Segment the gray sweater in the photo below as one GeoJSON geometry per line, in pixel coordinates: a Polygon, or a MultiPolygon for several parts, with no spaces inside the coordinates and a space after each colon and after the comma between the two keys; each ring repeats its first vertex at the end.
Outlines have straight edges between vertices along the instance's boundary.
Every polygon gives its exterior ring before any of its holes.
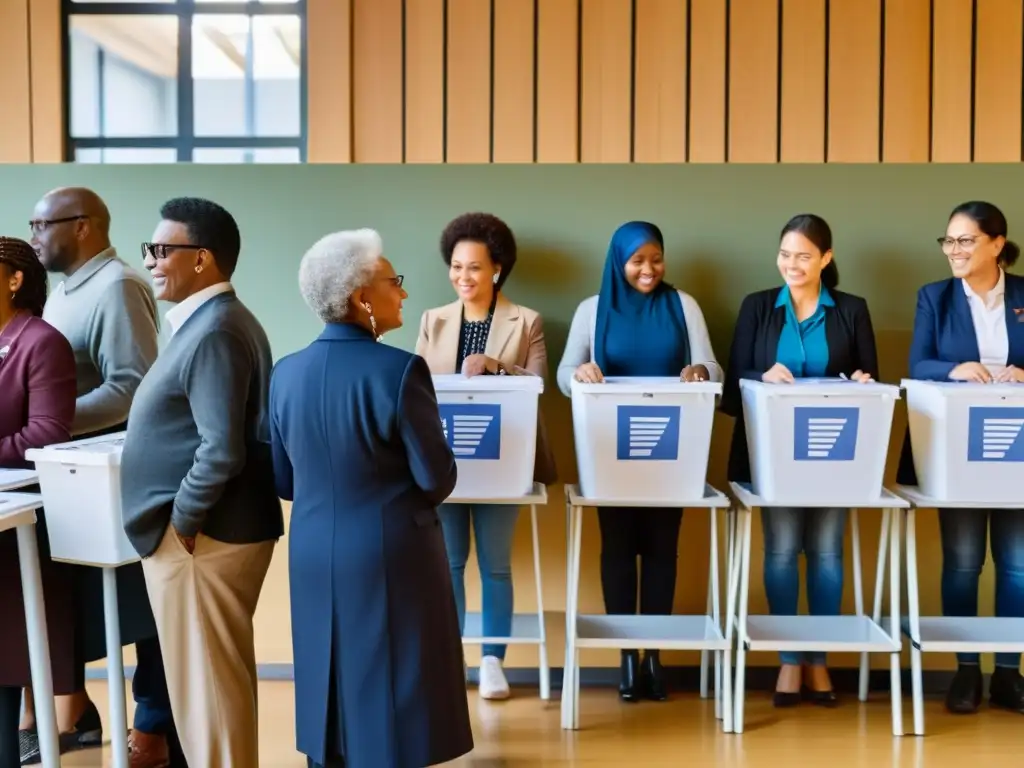
{"type": "Polygon", "coordinates": [[[264,329],[232,291],[213,297],[200,306],[176,332],[139,387],[131,409],[121,462],[122,514],[125,531],[139,555],[145,558],[157,549],[169,523],[182,535],[193,536],[200,532],[219,541],[236,544],[275,540],[283,534],[282,509],[274,487],[269,441],[268,400],[272,355],[264,329]]]}
{"type": "Polygon", "coordinates": [[[78,391],[72,434],[77,437],[125,424],[137,388],[158,355],[158,326],[156,302],[151,288],[142,276],[117,257],[115,250],[111,247],[95,256],[57,286],[46,303],[43,319],[59,330],[69,341],[75,354],[78,391]]]}
{"type": "MultiPolygon", "coordinates": [[[[571,384],[575,370],[582,364],[593,361],[594,338],[596,323],[598,296],[592,296],[580,303],[573,318],[561,361],[556,374],[559,388],[565,396],[571,396],[571,384]]],[[[707,368],[712,381],[719,382],[723,380],[722,370],[715,357],[702,311],[694,298],[679,290],[688,336],[692,365],[702,364],[707,368]]]]}

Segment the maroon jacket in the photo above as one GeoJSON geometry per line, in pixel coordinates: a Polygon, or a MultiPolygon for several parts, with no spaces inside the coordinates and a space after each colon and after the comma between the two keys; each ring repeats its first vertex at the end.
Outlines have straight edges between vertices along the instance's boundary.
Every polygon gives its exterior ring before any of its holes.
{"type": "Polygon", "coordinates": [[[22,315],[12,320],[0,335],[0,352],[7,347],[7,353],[0,362],[0,453],[0,468],[19,468],[27,466],[24,457],[26,450],[70,440],[70,430],[74,416],[77,391],[75,359],[70,343],[60,332],[40,318],[22,315]]]}

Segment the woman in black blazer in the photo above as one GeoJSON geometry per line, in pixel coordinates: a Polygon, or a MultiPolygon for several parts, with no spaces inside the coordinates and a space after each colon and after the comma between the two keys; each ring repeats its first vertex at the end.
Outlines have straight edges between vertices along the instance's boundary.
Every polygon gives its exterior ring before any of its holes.
{"type": "MultiPolygon", "coordinates": [[[[742,303],[737,320],[720,409],[735,419],[728,468],[729,481],[750,482],[751,474],[740,390],[741,378],[784,384],[800,378],[846,376],[855,381],[870,382],[878,376],[877,356],[872,324],[865,299],[837,291],[839,277],[832,251],[832,236],[828,224],[818,216],[804,213],[791,219],[782,230],[777,265],[786,285],[747,295],[742,303]]],[[[847,509],[766,508],[761,511],[765,545],[764,581],[772,615],[797,615],[799,591],[798,555],[803,552],[806,558],[808,602],[811,615],[839,615],[843,590],[843,543],[847,509]]],[[[822,652],[781,653],[781,667],[774,698],[775,706],[794,706],[802,699],[801,689],[813,703],[834,707],[836,701],[822,652]]]]}

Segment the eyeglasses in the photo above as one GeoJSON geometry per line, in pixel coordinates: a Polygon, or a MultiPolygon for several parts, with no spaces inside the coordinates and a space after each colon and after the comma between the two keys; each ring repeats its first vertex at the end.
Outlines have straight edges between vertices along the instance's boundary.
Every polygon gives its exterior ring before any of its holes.
{"type": "Polygon", "coordinates": [[[89,219],[90,217],[86,215],[74,215],[53,219],[30,220],[29,225],[30,231],[34,234],[40,233],[51,225],[65,223],[73,221],[89,219]]]}
{"type": "Polygon", "coordinates": [[[404,275],[397,275],[392,278],[384,278],[391,282],[397,287],[402,287],[404,280],[404,275]]]}
{"type": "Polygon", "coordinates": [[[956,238],[942,237],[936,238],[943,252],[948,254],[952,252],[956,246],[959,246],[960,250],[964,252],[971,252],[976,248],[979,237],[985,237],[985,235],[978,236],[963,236],[956,238]]]}
{"type": "Polygon", "coordinates": [[[151,257],[157,260],[165,260],[171,251],[182,249],[200,250],[205,248],[204,246],[189,244],[180,244],[160,243],[142,242],[141,249],[143,259],[151,257]]]}

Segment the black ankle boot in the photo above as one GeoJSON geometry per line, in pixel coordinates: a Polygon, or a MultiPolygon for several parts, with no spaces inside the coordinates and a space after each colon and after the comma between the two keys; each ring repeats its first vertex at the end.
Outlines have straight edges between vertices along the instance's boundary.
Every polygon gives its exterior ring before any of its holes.
{"type": "Polygon", "coordinates": [[[640,697],[640,669],[639,650],[623,650],[621,654],[621,671],[619,691],[619,695],[622,700],[628,702],[637,702],[640,697]]]}
{"type": "Polygon", "coordinates": [[[989,689],[990,702],[992,706],[1017,712],[1024,713],[1024,679],[1017,669],[1006,667],[996,667],[990,678],[989,689]]]}
{"type": "Polygon", "coordinates": [[[647,650],[641,668],[642,692],[647,698],[656,701],[665,701],[668,697],[664,669],[660,662],[659,650],[647,650]]]}
{"type": "Polygon", "coordinates": [[[980,666],[976,664],[967,664],[959,667],[948,689],[946,697],[946,706],[948,711],[955,714],[973,714],[978,708],[982,698],[982,690],[983,684],[980,666]]]}

